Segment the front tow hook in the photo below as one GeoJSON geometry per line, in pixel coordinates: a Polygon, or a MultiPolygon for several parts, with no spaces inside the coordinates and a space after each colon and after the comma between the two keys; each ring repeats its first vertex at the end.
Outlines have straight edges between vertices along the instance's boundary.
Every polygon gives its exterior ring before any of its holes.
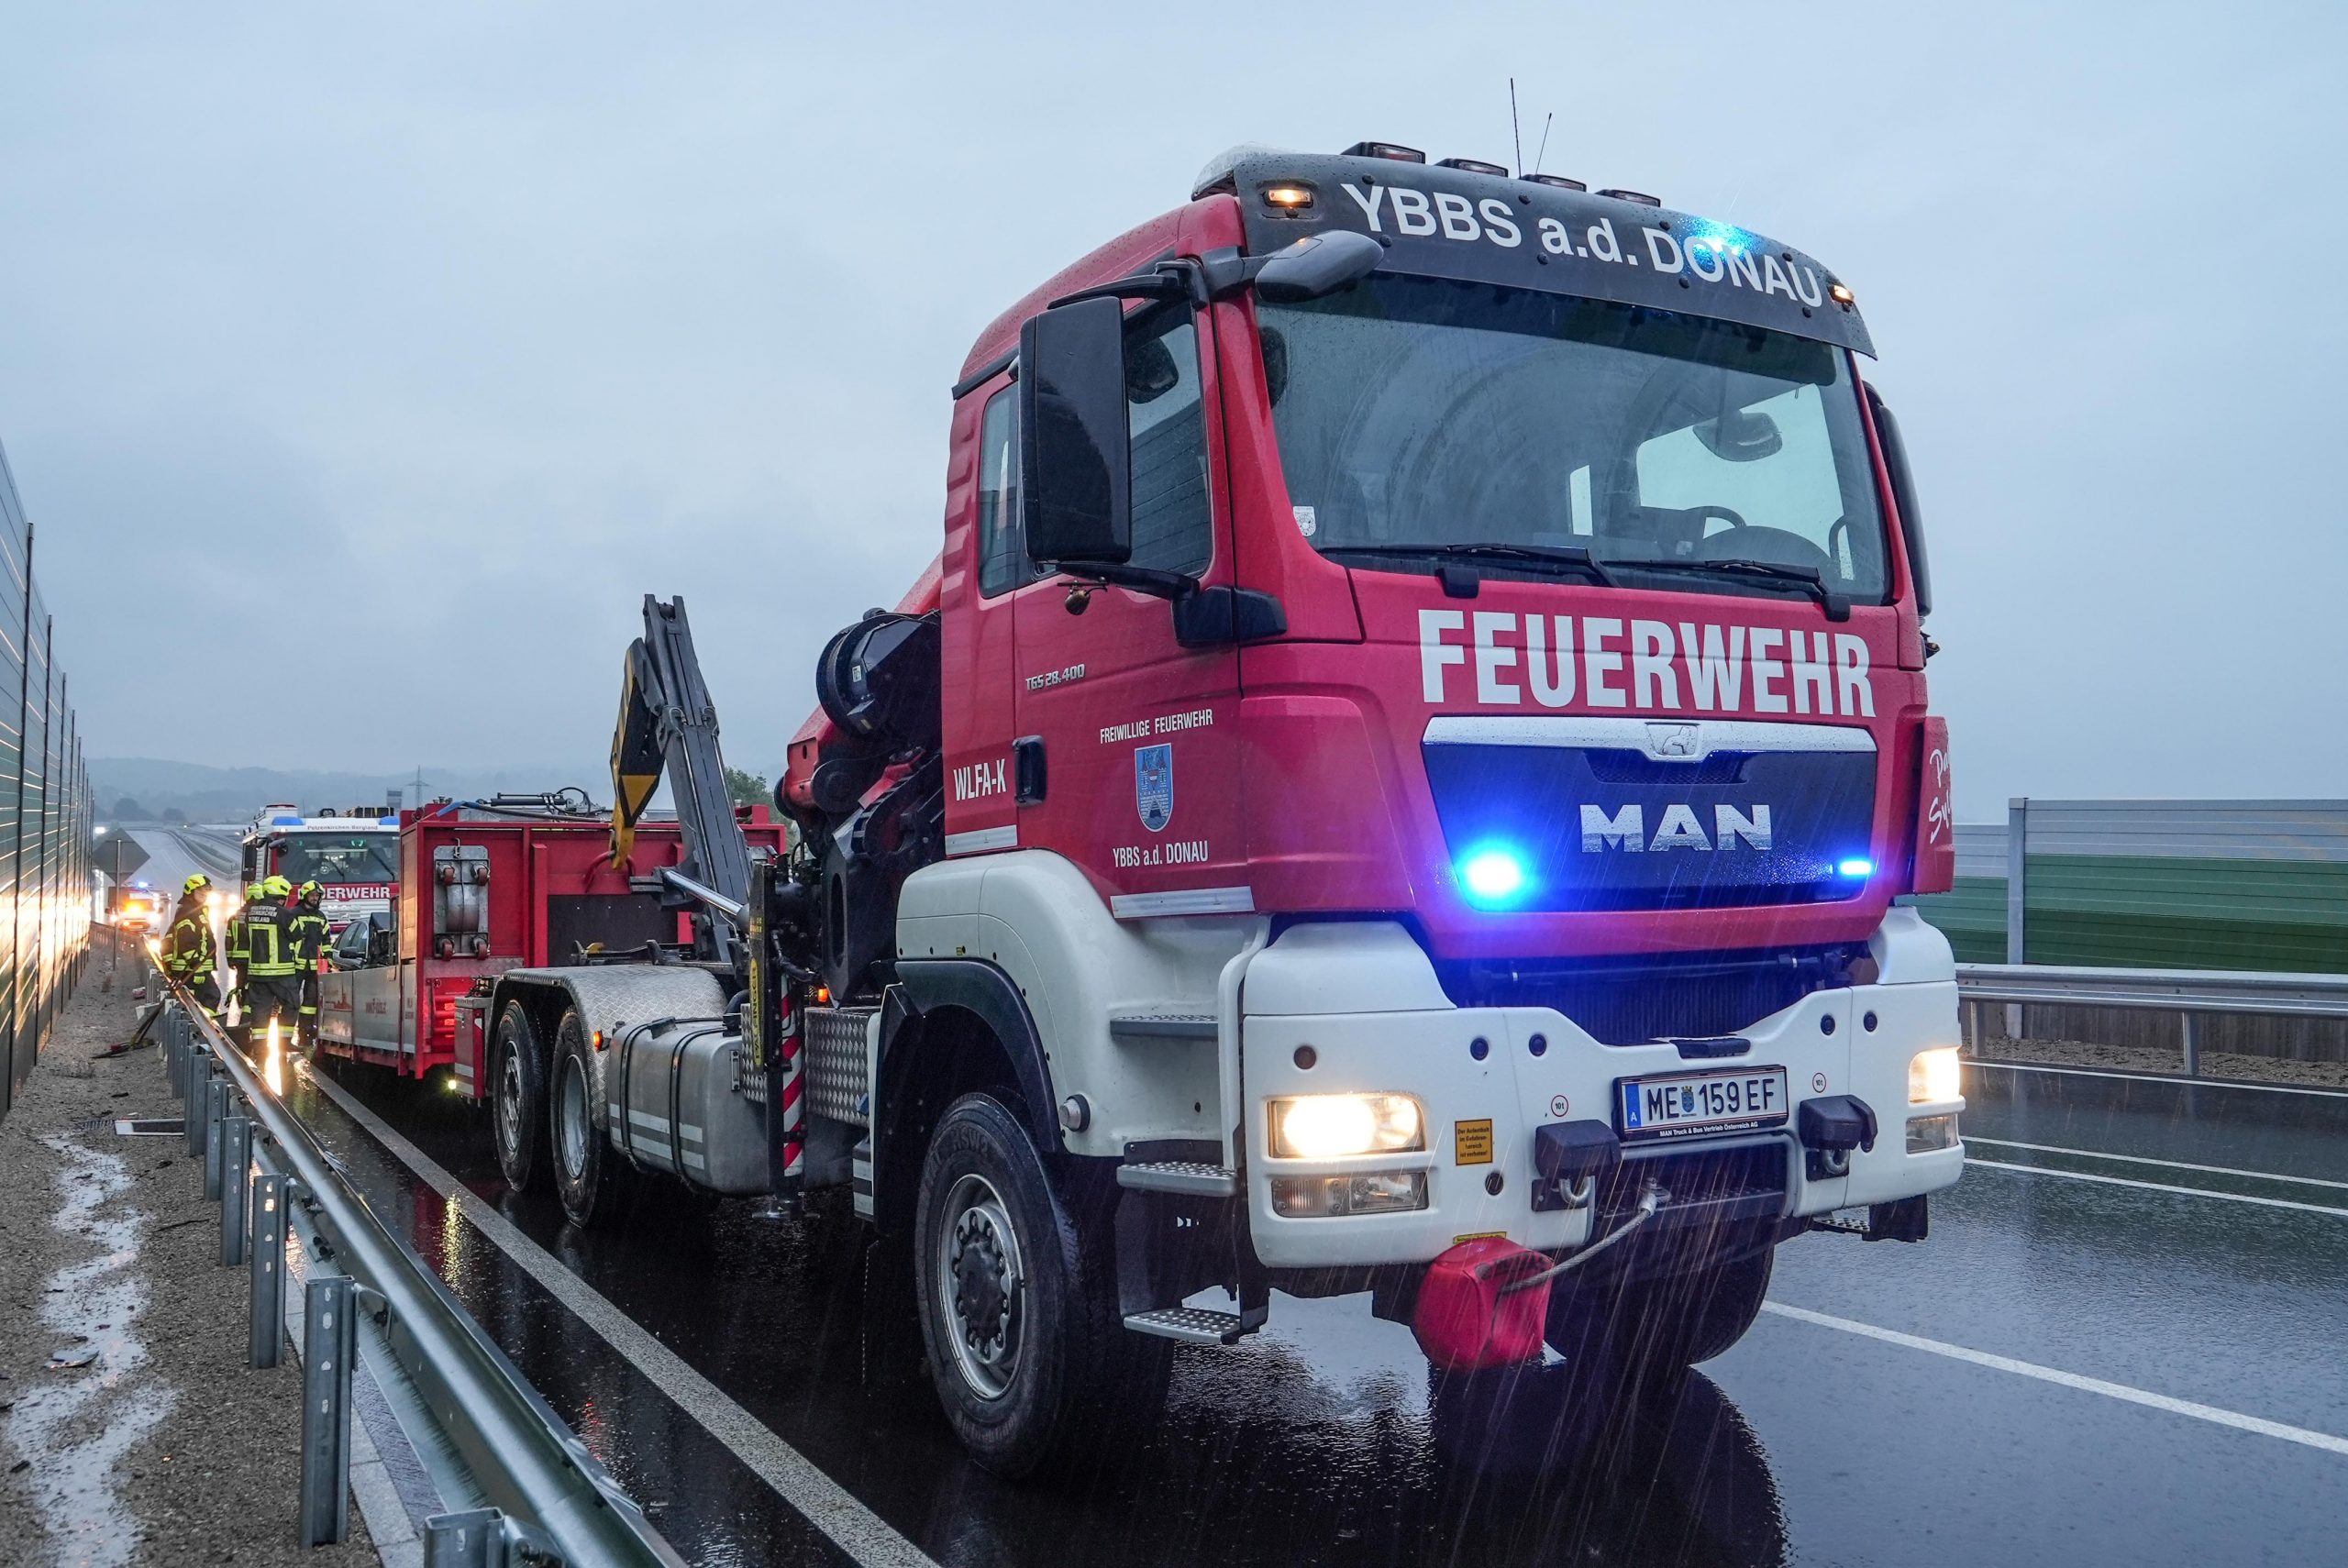
{"type": "Polygon", "coordinates": [[[1813,1181],[1843,1177],[1849,1174],[1852,1149],[1872,1152],[1879,1128],[1875,1111],[1863,1100],[1849,1094],[1810,1099],[1800,1105],[1797,1119],[1798,1137],[1806,1153],[1806,1176],[1813,1181]]]}

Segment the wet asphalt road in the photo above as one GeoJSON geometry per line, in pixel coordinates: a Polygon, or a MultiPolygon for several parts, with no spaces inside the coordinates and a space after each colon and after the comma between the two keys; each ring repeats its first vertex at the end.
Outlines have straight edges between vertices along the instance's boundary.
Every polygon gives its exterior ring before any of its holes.
{"type": "MultiPolygon", "coordinates": [[[[1933,1208],[1932,1240],[1917,1247],[1811,1234],[1780,1251],[1770,1313],[1669,1403],[1585,1408],[1557,1366],[1435,1386],[1406,1329],[1370,1319],[1365,1300],[1276,1301],[1271,1329],[1237,1349],[1181,1352],[1163,1432],[1060,1488],[1007,1486],[964,1461],[894,1336],[865,1331],[862,1237],[843,1206],[797,1224],[759,1219],[750,1204],[645,1200],[621,1232],[581,1235],[549,1198],[506,1194],[478,1117],[443,1093],[345,1068],[341,1082],[525,1233],[942,1565],[1515,1563],[2334,1562],[2348,1558],[2348,1097],[1968,1066],[1968,1172],[1933,1208]],[[1852,1324],[1913,1337],[1890,1343],[1852,1324]]],[[[314,1087],[290,1096],[364,1188],[692,1562],[714,1563],[851,1562],[725,1445],[314,1087]]]]}

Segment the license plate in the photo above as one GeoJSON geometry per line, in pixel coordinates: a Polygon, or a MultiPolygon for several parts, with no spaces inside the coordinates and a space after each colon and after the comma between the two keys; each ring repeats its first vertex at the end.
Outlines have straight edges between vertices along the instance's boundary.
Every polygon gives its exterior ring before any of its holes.
{"type": "Polygon", "coordinates": [[[1758,1067],[1656,1076],[1617,1080],[1616,1129],[1626,1140],[1667,1138],[1757,1128],[1785,1123],[1789,1115],[1786,1070],[1782,1067],[1758,1067]]]}

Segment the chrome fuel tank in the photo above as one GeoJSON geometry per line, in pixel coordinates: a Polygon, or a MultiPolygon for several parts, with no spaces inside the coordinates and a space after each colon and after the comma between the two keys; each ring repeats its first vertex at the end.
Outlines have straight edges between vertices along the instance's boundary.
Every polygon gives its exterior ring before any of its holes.
{"type": "Polygon", "coordinates": [[[607,1128],[611,1141],[640,1165],[674,1174],[694,1185],[727,1194],[756,1194],[770,1190],[763,1107],[745,1092],[743,1041],[707,1020],[629,1028],[622,1032],[605,1065],[604,1086],[611,1098],[607,1128]]]}

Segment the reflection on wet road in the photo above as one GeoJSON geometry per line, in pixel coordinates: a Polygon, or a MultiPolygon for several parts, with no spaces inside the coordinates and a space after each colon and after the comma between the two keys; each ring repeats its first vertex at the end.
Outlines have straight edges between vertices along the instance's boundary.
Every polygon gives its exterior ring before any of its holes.
{"type": "MultiPolygon", "coordinates": [[[[1277,1301],[1271,1328],[1237,1349],[1182,1352],[1163,1429],[1057,1489],[1005,1486],[966,1462],[948,1436],[884,1289],[867,1311],[863,1237],[841,1207],[794,1224],[648,1194],[620,1232],[586,1236],[567,1226],[551,1198],[506,1194],[474,1116],[445,1095],[351,1072],[343,1083],[527,1238],[940,1564],[1861,1563],[2054,1561],[2110,1563],[2337,1561],[2348,1495],[2348,1098],[1992,1069],[1967,1083],[1975,1155],[2037,1171],[1979,1166],[1933,1205],[1932,1241],[1919,1247],[1809,1235],[1781,1251],[1771,1298],[1805,1315],[1767,1314],[1744,1342],[1669,1397],[1596,1402],[1558,1365],[1474,1379],[1433,1380],[1406,1328],[1370,1319],[1365,1300],[1277,1301]],[[2030,1364],[2070,1384],[1849,1331],[1840,1320],[2030,1364]],[[2305,1209],[2230,1202],[2221,1192],[2287,1198],[2305,1209]]],[[[690,1393],[646,1375],[314,1086],[301,1084],[293,1099],[371,1195],[691,1561],[719,1563],[853,1561],[768,1485],[772,1467],[727,1447],[690,1393]]]]}

